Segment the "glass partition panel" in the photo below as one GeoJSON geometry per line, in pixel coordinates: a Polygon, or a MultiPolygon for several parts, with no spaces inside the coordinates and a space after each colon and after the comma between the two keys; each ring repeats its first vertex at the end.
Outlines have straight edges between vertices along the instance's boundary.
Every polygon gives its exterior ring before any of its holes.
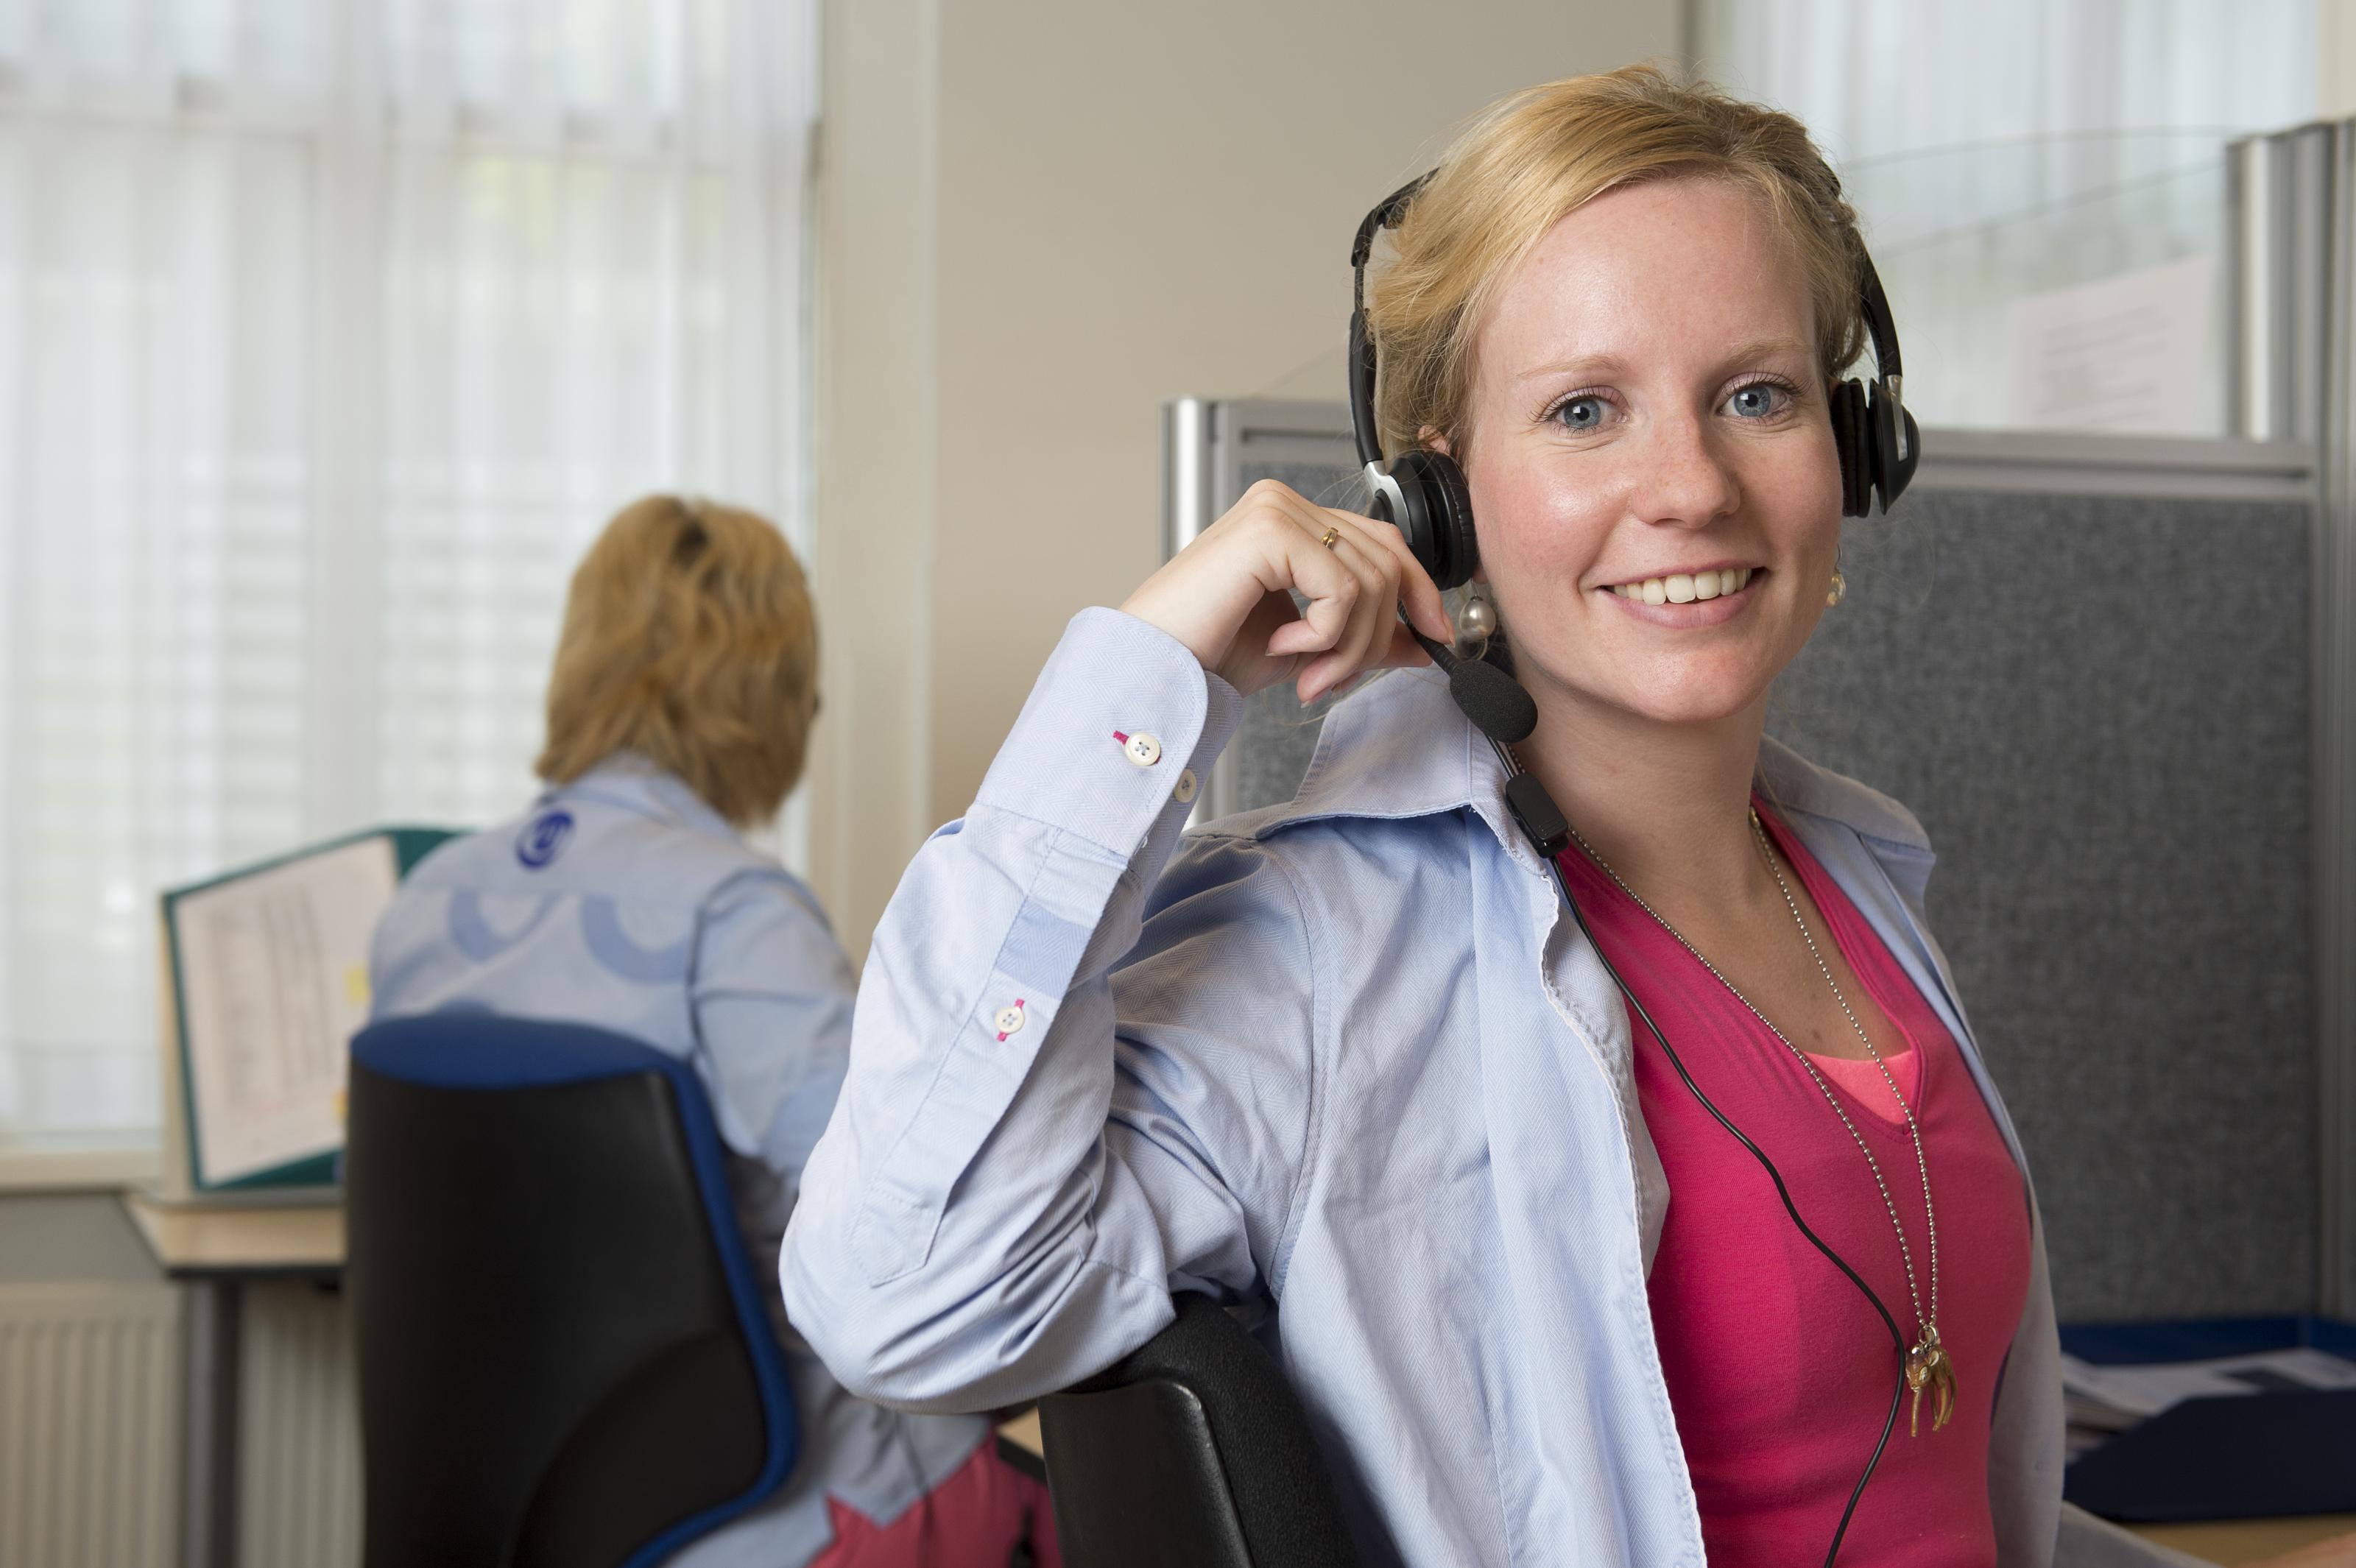
{"type": "Polygon", "coordinates": [[[1926,426],[2208,437],[2230,432],[2226,339],[2228,144],[2245,135],[2303,123],[2318,112],[2328,18],[2315,0],[1985,0],[1971,6],[1871,0],[1698,0],[1691,14],[1698,69],[1734,93],[1796,114],[1844,176],[1892,301],[1906,351],[1907,400],[1926,426]]]}
{"type": "Polygon", "coordinates": [[[2226,433],[2226,168],[2221,134],[2208,130],[2080,133],[1897,154],[1855,162],[1843,171],[1901,332],[1907,402],[1924,425],[2215,437],[2226,433]]]}

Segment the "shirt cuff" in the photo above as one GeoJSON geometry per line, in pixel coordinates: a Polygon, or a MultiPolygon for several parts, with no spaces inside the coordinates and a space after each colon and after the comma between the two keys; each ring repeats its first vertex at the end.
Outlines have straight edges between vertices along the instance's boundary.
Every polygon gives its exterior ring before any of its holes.
{"type": "Polygon", "coordinates": [[[984,780],[975,804],[1041,821],[1098,846],[1123,862],[1131,858],[1167,813],[1183,816],[1241,717],[1241,697],[1225,680],[1205,671],[1189,648],[1155,626],[1115,609],[1086,609],[1071,620],[984,780]]]}

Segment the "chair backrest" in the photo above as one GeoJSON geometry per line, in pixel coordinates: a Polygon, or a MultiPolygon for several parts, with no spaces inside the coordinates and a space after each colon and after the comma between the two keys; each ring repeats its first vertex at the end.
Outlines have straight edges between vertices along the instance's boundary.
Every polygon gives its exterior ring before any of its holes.
{"type": "Polygon", "coordinates": [[[1358,1561],[1335,1488],[1300,1402],[1281,1371],[1239,1323],[1205,1296],[1176,1296],[1177,1318],[1169,1328],[1107,1372],[1041,1402],[1042,1434],[1062,1553],[1066,1568],[1355,1568],[1358,1561]]]}
{"type": "Polygon", "coordinates": [[[374,1023],[353,1040],[346,1149],[348,1289],[354,1308],[361,1400],[367,1568],[651,1564],[781,1486],[795,1456],[798,1430],[783,1360],[734,1213],[708,1100],[688,1064],[635,1040],[589,1027],[452,1012],[374,1023]]]}

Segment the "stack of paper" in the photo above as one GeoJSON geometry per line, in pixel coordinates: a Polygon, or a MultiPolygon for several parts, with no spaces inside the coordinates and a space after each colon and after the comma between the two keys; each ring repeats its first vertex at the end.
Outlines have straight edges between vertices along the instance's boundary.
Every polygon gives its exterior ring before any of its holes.
{"type": "Polygon", "coordinates": [[[2297,1347],[2216,1359],[2136,1365],[2100,1365],[2064,1354],[2062,1365],[2069,1429],[2068,1453],[2071,1457],[2182,1400],[2198,1397],[2246,1394],[2282,1390],[2356,1389],[2356,1362],[2310,1347],[2297,1347]]]}
{"type": "Polygon", "coordinates": [[[373,929],[408,868],[448,835],[439,830],[404,827],[372,830],[317,845],[162,895],[167,971],[163,1054],[167,1159],[163,1198],[181,1201],[242,1189],[327,1182],[341,1143],[348,1041],[369,1017],[368,955],[373,929]]]}

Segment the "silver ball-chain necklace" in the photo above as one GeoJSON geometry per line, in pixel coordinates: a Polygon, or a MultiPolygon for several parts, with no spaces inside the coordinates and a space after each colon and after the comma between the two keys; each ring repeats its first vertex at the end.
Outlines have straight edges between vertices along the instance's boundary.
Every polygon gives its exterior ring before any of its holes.
{"type": "Polygon", "coordinates": [[[1865,1158],[1882,1198],[1898,1243],[1918,1330],[1916,1341],[1905,1355],[1905,1380],[1912,1396],[1909,1435],[1919,1435],[1920,1404],[1926,1387],[1933,1392],[1934,1433],[1951,1418],[1955,1398],[1955,1372],[1938,1332],[1938,1247],[1934,1211],[1919,1122],[1890,1068],[1856,1016],[1821,954],[1771,848],[1756,809],[1750,811],[1750,823],[1755,843],[1818,969],[1901,1110],[1916,1158],[1925,1207],[1930,1311],[1925,1313],[1907,1238],[1880,1165],[1815,1063],[1771,1020],[1713,963],[1644,900],[1572,826],[1569,836],[1616,886],[1718,979],[1724,988],[1784,1045],[1809,1075],[1865,1158]]]}

